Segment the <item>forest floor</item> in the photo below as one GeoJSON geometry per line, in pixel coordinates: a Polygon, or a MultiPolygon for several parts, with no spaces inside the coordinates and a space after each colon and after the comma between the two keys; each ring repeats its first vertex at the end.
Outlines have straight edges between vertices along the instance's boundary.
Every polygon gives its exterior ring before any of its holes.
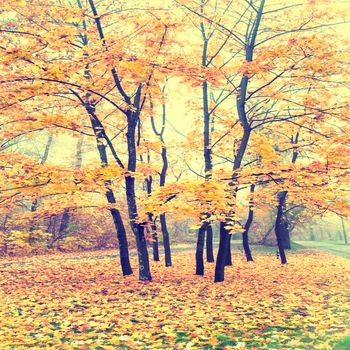
{"type": "MultiPolygon", "coordinates": [[[[331,349],[342,350],[349,349],[350,301],[350,261],[342,257],[307,249],[300,249],[295,252],[288,253],[289,263],[283,266],[277,260],[273,249],[256,251],[254,263],[247,263],[237,251],[234,257],[234,266],[227,267],[226,282],[218,284],[213,283],[214,264],[207,264],[205,277],[194,276],[194,252],[176,252],[173,257],[174,264],[173,268],[165,268],[162,262],[152,262],[153,282],[138,282],[137,276],[122,277],[115,251],[105,252],[60,254],[48,256],[4,259],[0,260],[0,349],[124,349],[331,349]]],[[[136,270],[136,258],[132,256],[132,263],[136,270]]]]}

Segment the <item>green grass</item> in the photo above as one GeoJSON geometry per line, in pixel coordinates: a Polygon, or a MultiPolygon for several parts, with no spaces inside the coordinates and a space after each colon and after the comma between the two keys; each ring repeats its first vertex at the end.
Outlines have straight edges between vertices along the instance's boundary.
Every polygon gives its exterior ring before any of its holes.
{"type": "Polygon", "coordinates": [[[348,258],[350,258],[350,245],[345,245],[343,241],[299,241],[295,244],[297,244],[306,248],[310,248],[317,249],[331,253],[340,256],[348,258]]]}
{"type": "Polygon", "coordinates": [[[336,343],[334,347],[334,350],[349,350],[350,348],[350,336],[347,336],[336,343]]]}

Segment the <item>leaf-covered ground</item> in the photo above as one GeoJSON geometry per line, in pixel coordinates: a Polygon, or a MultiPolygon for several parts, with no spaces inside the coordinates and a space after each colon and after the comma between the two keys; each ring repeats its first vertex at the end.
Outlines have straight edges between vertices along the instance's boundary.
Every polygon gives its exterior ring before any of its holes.
{"type": "Polygon", "coordinates": [[[338,340],[346,336],[350,319],[350,260],[322,253],[303,251],[290,255],[288,266],[281,266],[273,255],[259,253],[255,263],[246,263],[242,257],[235,257],[234,266],[227,269],[227,281],[221,284],[213,284],[213,265],[206,265],[206,277],[193,276],[193,252],[175,253],[173,268],[164,268],[161,263],[153,264],[153,283],[140,283],[134,275],[124,278],[120,275],[118,259],[108,256],[104,258],[93,255],[47,257],[0,261],[0,349],[7,349],[151,349],[332,349],[338,340]]]}

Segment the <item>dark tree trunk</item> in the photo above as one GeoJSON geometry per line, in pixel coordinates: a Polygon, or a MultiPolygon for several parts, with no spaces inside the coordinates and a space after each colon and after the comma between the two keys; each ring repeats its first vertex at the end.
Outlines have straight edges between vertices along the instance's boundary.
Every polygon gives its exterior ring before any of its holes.
{"type": "Polygon", "coordinates": [[[160,261],[159,254],[159,247],[158,240],[157,229],[155,224],[151,224],[152,236],[152,242],[153,260],[156,261],[160,261]]]}
{"type": "Polygon", "coordinates": [[[232,255],[231,248],[232,250],[231,244],[232,238],[232,234],[229,234],[227,245],[227,250],[225,262],[225,266],[232,266],[232,255]]]}
{"type": "Polygon", "coordinates": [[[144,224],[137,222],[138,218],[138,212],[136,202],[135,180],[134,173],[136,170],[136,164],[137,158],[135,136],[137,123],[139,121],[140,105],[142,85],[140,84],[135,95],[134,104],[135,111],[127,110],[127,131],[126,135],[128,148],[128,171],[131,173],[125,179],[126,196],[131,227],[135,236],[139,263],[139,279],[143,281],[148,281],[152,280],[150,268],[148,251],[144,231],[144,224]]]}
{"type": "MultiPolygon", "coordinates": [[[[111,143],[106,134],[104,127],[97,117],[95,105],[90,102],[90,93],[86,94],[84,99],[76,92],[72,91],[81,103],[89,115],[92,129],[95,135],[96,145],[99,155],[101,166],[105,168],[108,164],[108,160],[105,142],[108,144],[111,151],[119,166],[123,169],[123,165],[119,159],[111,143]]],[[[129,256],[128,244],[125,227],[121,216],[119,210],[112,208],[110,210],[116,230],[119,245],[120,261],[123,275],[129,275],[133,273],[131,266],[129,256]]],[[[100,37],[104,44],[105,44],[102,30],[93,0],[88,1],[95,16],[95,21],[100,37]]],[[[105,181],[106,191],[106,196],[108,203],[115,204],[116,202],[113,190],[110,187],[112,181],[105,181]]],[[[76,161],[79,167],[82,160],[81,155],[81,150],[82,144],[78,142],[77,147],[76,161]]],[[[90,74],[88,66],[87,66],[84,73],[84,77],[88,80],[90,79],[90,74]]],[[[88,38],[85,34],[81,36],[84,46],[88,45],[88,38]]],[[[86,30],[86,23],[84,19],[83,26],[86,30]]],[[[78,5],[81,9],[81,4],[78,0],[78,5]]]]}
{"type": "MultiPolygon", "coordinates": [[[[206,181],[210,180],[212,176],[212,171],[213,167],[212,162],[211,135],[210,123],[211,115],[209,109],[209,99],[208,82],[203,80],[202,87],[203,117],[203,148],[204,168],[206,181]]],[[[198,236],[196,258],[196,271],[198,271],[198,266],[203,265],[203,275],[204,273],[204,263],[202,260],[199,264],[199,259],[203,260],[203,254],[202,252],[201,259],[198,253],[203,251],[203,247],[199,246],[199,244],[204,244],[205,232],[207,233],[206,248],[206,257],[208,262],[214,262],[212,236],[212,229],[210,223],[203,223],[198,232],[198,236]],[[201,240],[203,235],[203,241],[201,240]]],[[[207,67],[208,64],[207,59],[208,43],[209,41],[205,29],[203,21],[200,26],[203,39],[202,58],[202,67],[207,67]]],[[[203,213],[203,217],[209,218],[209,213],[203,213]]]]}
{"type": "Polygon", "coordinates": [[[69,219],[70,217],[68,209],[65,209],[63,214],[62,215],[59,230],[58,235],[60,235],[60,236],[66,232],[68,228],[69,223],[69,219]]]}
{"type": "MultiPolygon", "coordinates": [[[[159,132],[155,125],[154,119],[155,118],[151,117],[151,122],[154,133],[157,135],[162,143],[162,147],[161,154],[163,166],[161,172],[159,181],[160,187],[164,187],[166,180],[166,176],[168,167],[167,150],[164,140],[163,135],[165,130],[166,114],[166,105],[162,103],[162,126],[159,132]]],[[[169,232],[167,227],[166,214],[164,212],[160,216],[160,220],[163,239],[163,243],[165,256],[165,266],[168,267],[172,266],[171,252],[169,232]]],[[[165,85],[162,90],[163,94],[165,89],[165,85]]]]}
{"type": "Polygon", "coordinates": [[[213,245],[213,231],[212,226],[210,223],[207,225],[206,236],[206,254],[207,262],[214,262],[213,245]]]}
{"type": "Polygon", "coordinates": [[[253,218],[254,212],[252,208],[250,208],[248,218],[244,228],[244,231],[242,235],[242,241],[245,254],[246,258],[247,261],[249,262],[253,261],[253,259],[250,248],[249,243],[249,239],[248,235],[251,224],[253,220],[253,218]]]}
{"type": "Polygon", "coordinates": [[[159,254],[158,237],[156,233],[153,233],[152,236],[152,240],[153,256],[153,260],[156,261],[160,261],[159,254]]]}
{"type": "Polygon", "coordinates": [[[203,259],[204,251],[204,246],[205,234],[207,223],[203,223],[200,228],[198,232],[197,242],[196,253],[196,275],[204,275],[204,257],[203,259]]]}
{"type": "MultiPolygon", "coordinates": [[[[243,234],[242,235],[242,241],[245,254],[247,261],[253,261],[253,259],[250,248],[249,244],[249,240],[248,236],[250,228],[254,218],[253,202],[251,197],[249,204],[249,211],[247,220],[245,225],[243,234]]],[[[250,192],[252,196],[255,189],[255,185],[253,183],[250,188],[250,192]]]]}
{"type": "MultiPolygon", "coordinates": [[[[279,199],[277,211],[282,213],[279,222],[278,226],[280,243],[282,245],[283,249],[291,249],[290,235],[288,223],[288,219],[286,213],[286,203],[287,191],[283,191],[278,194],[278,199],[279,199]]],[[[277,224],[277,220],[276,218],[276,222],[277,224]]]]}
{"type": "MultiPolygon", "coordinates": [[[[152,242],[153,260],[156,261],[160,261],[159,254],[159,248],[158,239],[157,228],[155,222],[153,218],[153,214],[149,212],[150,213],[147,213],[149,224],[146,228],[147,228],[147,234],[151,233],[152,238],[152,242]]],[[[149,195],[151,195],[152,191],[152,186],[153,180],[152,176],[149,176],[145,181],[146,188],[148,196],[149,195]]],[[[150,156],[148,151],[148,164],[150,161],[150,156]]]]}
{"type": "Polygon", "coordinates": [[[246,259],[248,262],[252,262],[253,261],[253,257],[252,256],[249,244],[248,231],[245,230],[242,235],[242,241],[245,254],[246,258],[246,259]]]}
{"type": "Polygon", "coordinates": [[[150,271],[149,259],[147,247],[147,243],[145,237],[144,230],[144,226],[141,224],[132,223],[132,228],[135,235],[137,250],[139,266],[139,279],[142,281],[149,281],[152,279],[150,271]]]}
{"type": "Polygon", "coordinates": [[[144,225],[140,224],[136,222],[137,218],[137,210],[135,196],[135,178],[130,176],[125,177],[126,193],[128,203],[130,222],[131,227],[135,237],[136,244],[138,257],[139,267],[139,279],[143,281],[148,281],[152,279],[150,271],[149,258],[147,247],[147,243],[145,238],[144,229],[144,225]]]}
{"type": "Polygon", "coordinates": [[[129,253],[127,237],[123,221],[121,216],[120,211],[114,208],[111,208],[110,210],[117,233],[117,237],[119,245],[120,261],[121,266],[123,275],[125,276],[127,275],[131,275],[133,272],[130,264],[129,253]]]}
{"type": "Polygon", "coordinates": [[[163,238],[164,251],[165,255],[165,266],[168,267],[172,266],[171,254],[171,250],[169,234],[167,228],[166,217],[164,213],[160,215],[160,220],[163,238]]]}
{"type": "MultiPolygon", "coordinates": [[[[129,253],[128,244],[125,227],[120,213],[118,209],[112,208],[110,210],[116,230],[118,242],[119,244],[120,260],[123,276],[132,274],[132,270],[129,257],[129,253]]],[[[108,159],[106,149],[106,147],[104,143],[105,137],[103,125],[100,122],[95,114],[95,108],[89,105],[84,106],[90,116],[91,125],[96,137],[96,144],[100,159],[101,165],[102,167],[106,167],[108,164],[108,159]]],[[[108,203],[112,204],[116,204],[115,194],[110,186],[111,184],[110,180],[105,182],[106,188],[106,196],[108,203]]]]}
{"type": "Polygon", "coordinates": [[[3,236],[3,241],[2,252],[5,256],[7,254],[8,250],[8,245],[7,228],[6,228],[8,217],[9,219],[9,215],[6,215],[3,222],[2,228],[3,236]]]}
{"type": "Polygon", "coordinates": [[[225,226],[225,222],[220,222],[220,240],[218,252],[216,261],[215,272],[214,282],[220,282],[224,281],[225,268],[225,264],[228,245],[228,242],[230,234],[226,228],[225,226]]]}
{"type": "Polygon", "coordinates": [[[275,227],[275,231],[280,258],[282,264],[286,264],[287,263],[287,259],[286,257],[284,248],[285,244],[285,240],[284,235],[285,237],[285,232],[288,231],[288,223],[286,219],[284,211],[285,207],[285,203],[287,192],[288,191],[283,191],[278,193],[278,203],[276,220],[275,227]]]}
{"type": "MultiPolygon", "coordinates": [[[[143,281],[148,281],[152,279],[150,271],[149,259],[144,231],[144,223],[138,223],[138,214],[136,202],[135,181],[134,174],[136,170],[137,153],[135,136],[137,124],[140,123],[140,114],[144,100],[141,102],[143,84],[139,84],[136,92],[132,94],[133,98],[133,101],[123,88],[117,71],[114,66],[111,70],[112,75],[116,88],[118,91],[121,99],[128,105],[124,113],[127,118],[127,130],[126,137],[127,143],[128,163],[127,167],[128,173],[125,178],[126,197],[127,201],[130,224],[135,237],[138,255],[139,265],[139,279],[143,281]]],[[[102,28],[100,16],[99,16],[93,0],[88,0],[91,8],[98,33],[103,45],[107,46],[102,28]]],[[[105,140],[109,143],[111,151],[115,150],[111,146],[111,142],[106,136],[104,131],[105,140]]],[[[123,167],[118,157],[115,157],[119,165],[123,167]]]]}
{"type": "MultiPolygon", "coordinates": [[[[240,122],[243,129],[243,135],[239,147],[235,156],[233,170],[232,180],[230,185],[233,187],[236,186],[236,179],[237,175],[236,171],[240,168],[249,140],[251,132],[251,127],[246,112],[247,89],[248,87],[249,77],[244,75],[241,79],[236,100],[237,104],[237,111],[240,122]]],[[[256,17],[252,27],[251,33],[247,38],[245,45],[245,60],[252,63],[256,39],[263,14],[263,10],[265,5],[265,0],[262,0],[256,12],[256,17]]],[[[224,260],[219,262],[217,258],[216,265],[215,282],[219,282],[224,280],[224,270],[229,241],[229,233],[225,228],[225,224],[223,224],[223,229],[220,228],[220,240],[218,256],[224,256],[224,260]],[[222,244],[226,244],[226,248],[222,248],[220,253],[220,247],[222,244]],[[220,242],[223,238],[224,242],[220,242]]],[[[235,196],[237,190],[235,190],[233,195],[235,196]]]]}

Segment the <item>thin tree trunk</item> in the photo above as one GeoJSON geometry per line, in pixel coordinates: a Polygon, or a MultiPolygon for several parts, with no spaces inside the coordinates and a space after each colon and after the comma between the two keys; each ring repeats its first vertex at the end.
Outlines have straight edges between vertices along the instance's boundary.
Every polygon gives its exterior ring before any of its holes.
{"type": "Polygon", "coordinates": [[[220,222],[220,236],[219,247],[216,261],[215,272],[214,282],[220,282],[224,281],[225,277],[225,265],[226,257],[228,246],[228,242],[230,234],[229,233],[225,226],[225,222],[220,222]]]}
{"type": "Polygon", "coordinates": [[[156,226],[154,223],[153,219],[152,214],[149,213],[148,216],[149,222],[151,223],[150,225],[151,229],[150,231],[152,238],[152,242],[153,260],[156,261],[160,261],[159,252],[159,248],[157,230],[156,226]]]}
{"type": "Polygon", "coordinates": [[[204,275],[204,261],[203,257],[204,251],[204,244],[206,227],[207,223],[203,223],[200,228],[198,232],[197,238],[196,257],[196,275],[204,275]]]}
{"type": "MultiPolygon", "coordinates": [[[[248,236],[250,228],[254,218],[254,214],[252,198],[250,200],[248,217],[245,225],[243,234],[242,235],[242,241],[246,259],[248,262],[253,261],[253,259],[250,248],[249,244],[249,240],[248,236]]],[[[250,188],[250,192],[251,194],[253,193],[255,189],[255,185],[253,183],[250,188]]]]}
{"type": "MultiPolygon", "coordinates": [[[[226,265],[232,264],[231,247],[231,235],[224,226],[230,223],[230,219],[227,219],[223,226],[220,223],[220,238],[219,247],[223,244],[221,241],[223,238],[227,246],[224,251],[225,255],[221,253],[217,255],[215,274],[214,281],[219,283],[224,275],[224,269],[226,265]],[[220,260],[224,255],[224,261],[218,261],[220,254],[220,260]],[[226,233],[225,235],[224,230],[226,233]],[[218,274],[218,276],[215,275],[218,274]]],[[[230,184],[231,188],[236,186],[237,178],[236,170],[240,168],[249,140],[251,132],[250,126],[247,123],[245,112],[242,118],[243,132],[243,136],[235,158],[232,179],[230,184]]],[[[237,193],[237,187],[232,191],[231,196],[235,198],[237,193]]],[[[233,208],[229,216],[233,216],[233,208]]],[[[239,108],[239,113],[243,112],[239,108]]]]}
{"type": "MultiPolygon", "coordinates": [[[[247,90],[248,82],[248,76],[243,76],[241,80],[240,87],[240,93],[237,97],[237,110],[238,114],[243,130],[243,135],[234,160],[232,179],[230,183],[230,186],[235,189],[232,192],[232,197],[235,197],[237,192],[236,184],[237,180],[237,175],[236,171],[240,168],[249,141],[251,130],[247,117],[245,110],[245,102],[247,90]]],[[[219,283],[224,275],[224,268],[231,263],[232,265],[231,248],[231,235],[227,236],[226,234],[220,233],[220,239],[219,248],[221,244],[221,239],[224,239],[227,245],[225,252],[225,258],[224,262],[218,261],[219,257],[219,251],[216,264],[218,265],[215,270],[215,274],[218,273],[218,276],[215,275],[214,281],[219,283]]],[[[227,219],[225,224],[228,224],[231,219],[227,219]]],[[[246,50],[246,56],[248,56],[248,47],[246,50]]],[[[232,211],[228,216],[232,216],[234,209],[232,211]]]]}
{"type": "Polygon", "coordinates": [[[147,243],[145,238],[144,229],[144,224],[137,223],[137,210],[135,192],[135,178],[131,176],[127,176],[125,179],[126,194],[128,205],[130,224],[135,238],[138,257],[139,267],[139,279],[143,281],[148,281],[152,279],[150,271],[149,258],[147,247],[147,243]]]}
{"type": "MultiPolygon", "coordinates": [[[[67,230],[71,217],[68,209],[64,209],[63,215],[62,216],[58,234],[58,236],[63,238],[66,230],[67,230]]],[[[76,145],[76,152],[75,163],[74,165],[75,169],[80,169],[82,165],[82,151],[83,139],[79,138],[76,145]]]]}
{"type": "Polygon", "coordinates": [[[275,227],[275,231],[280,258],[282,264],[286,264],[287,263],[287,259],[285,253],[284,247],[285,243],[285,233],[287,229],[288,231],[288,223],[285,216],[285,203],[287,192],[288,191],[283,191],[278,193],[278,203],[276,220],[275,227]]]}
{"type": "MultiPolygon", "coordinates": [[[[45,164],[48,158],[50,149],[53,141],[53,137],[50,133],[48,137],[48,138],[43,155],[42,156],[40,162],[41,165],[45,164]]],[[[32,202],[31,209],[31,211],[32,213],[36,211],[37,211],[39,205],[39,201],[40,200],[36,199],[32,202]]],[[[32,220],[31,219],[30,224],[29,232],[31,232],[35,230],[36,225],[34,220],[32,220]]],[[[30,236],[29,241],[31,244],[32,239],[30,236]]]]}
{"type": "MultiPolygon", "coordinates": [[[[130,262],[129,253],[128,243],[127,238],[125,227],[121,216],[120,211],[112,207],[110,210],[116,230],[119,248],[120,261],[122,272],[124,276],[129,275],[133,273],[130,262]]],[[[114,197],[113,191],[112,193],[113,197],[114,197]]]]}
{"type": "Polygon", "coordinates": [[[169,234],[167,228],[166,217],[164,213],[162,214],[160,214],[160,220],[163,238],[164,251],[165,255],[165,266],[168,267],[172,266],[171,253],[170,241],[169,234]]]}
{"type": "MultiPolygon", "coordinates": [[[[97,149],[102,167],[106,167],[108,165],[108,161],[105,142],[108,144],[112,154],[120,167],[124,168],[119,158],[106,134],[104,127],[97,117],[95,107],[90,101],[90,93],[85,94],[85,100],[77,93],[73,90],[71,90],[81,103],[87,112],[90,118],[91,125],[95,135],[97,149]]],[[[132,274],[132,270],[129,257],[128,245],[125,227],[121,216],[119,210],[112,208],[110,210],[116,230],[120,254],[120,260],[123,276],[132,274]]],[[[89,0],[90,7],[95,17],[95,21],[100,37],[104,45],[105,43],[103,33],[93,0],[89,0]]],[[[115,204],[116,202],[113,190],[110,187],[111,181],[105,181],[106,191],[106,196],[108,203],[115,204]]],[[[82,38],[83,46],[88,45],[88,38],[86,34],[82,34],[82,38]]],[[[90,73],[87,65],[84,75],[88,81],[90,78],[90,73]]],[[[82,8],[81,0],[77,0],[78,7],[82,8]]],[[[85,31],[87,27],[85,20],[83,20],[83,27],[85,31]]],[[[115,78],[113,72],[113,68],[112,71],[113,78],[115,78]]]]}
{"type": "Polygon", "coordinates": [[[245,230],[242,235],[242,241],[245,254],[247,262],[253,262],[253,258],[251,252],[249,244],[249,240],[248,235],[249,230],[245,230]]]}
{"type": "Polygon", "coordinates": [[[70,217],[68,209],[65,209],[63,214],[61,220],[59,228],[59,235],[60,235],[66,231],[68,227],[69,223],[69,221],[70,217]]]}
{"type": "MultiPolygon", "coordinates": [[[[162,156],[162,169],[160,175],[159,182],[160,188],[165,186],[167,170],[168,168],[167,149],[164,140],[163,135],[165,130],[166,114],[166,106],[163,102],[162,107],[162,126],[160,131],[157,130],[153,116],[151,116],[151,120],[152,128],[154,132],[159,138],[162,143],[161,158],[162,156]]],[[[163,244],[165,257],[165,267],[171,267],[172,265],[171,253],[170,238],[167,226],[166,216],[165,212],[160,215],[160,221],[163,240],[163,244]]],[[[165,85],[162,89],[163,94],[165,91],[165,85]]]]}
{"type": "Polygon", "coordinates": [[[315,241],[315,236],[314,231],[312,225],[310,228],[310,239],[311,241],[315,241]]]}
{"type": "Polygon", "coordinates": [[[344,240],[345,245],[348,245],[348,241],[345,225],[344,220],[342,216],[341,217],[342,229],[344,240]]]}
{"type": "Polygon", "coordinates": [[[150,268],[148,251],[144,231],[144,223],[138,223],[138,213],[136,201],[135,180],[134,173],[136,170],[137,153],[136,152],[136,143],[135,136],[137,124],[139,121],[140,106],[141,98],[142,85],[140,84],[135,94],[133,106],[135,111],[127,110],[127,131],[126,135],[128,150],[128,166],[129,176],[125,177],[126,198],[127,200],[130,223],[136,240],[139,265],[139,279],[143,281],[150,281],[152,278],[150,268]]]}
{"type": "Polygon", "coordinates": [[[5,256],[8,252],[8,244],[7,231],[6,227],[9,216],[10,215],[6,215],[4,219],[2,227],[3,235],[3,242],[2,251],[5,256]]]}
{"type": "MultiPolygon", "coordinates": [[[[282,211],[282,216],[280,221],[278,225],[279,229],[279,237],[280,243],[283,247],[283,249],[291,249],[290,235],[289,233],[288,220],[285,210],[286,212],[286,201],[287,191],[282,191],[279,195],[279,201],[277,211],[282,211]]],[[[277,223],[277,218],[276,221],[277,223]]]]}
{"type": "MultiPolygon", "coordinates": [[[[243,135],[239,147],[235,156],[233,170],[232,180],[230,184],[234,188],[236,185],[237,175],[236,171],[240,168],[249,140],[251,132],[251,127],[246,112],[247,88],[248,90],[249,77],[244,74],[241,79],[236,100],[237,104],[237,111],[240,123],[243,129],[243,135]]],[[[253,23],[249,36],[246,37],[245,50],[245,57],[247,62],[252,62],[256,39],[260,25],[261,20],[264,12],[265,0],[261,0],[259,7],[256,11],[256,17],[253,23]]],[[[223,281],[226,256],[227,246],[225,250],[224,261],[219,261],[219,253],[218,251],[217,265],[218,265],[215,271],[215,282],[223,281]]],[[[220,233],[220,239],[224,239],[227,245],[230,244],[227,235],[220,233]]],[[[234,197],[236,194],[237,189],[232,192],[234,197]]],[[[223,244],[221,240],[219,246],[223,244]]],[[[228,224],[230,219],[226,220],[228,224]]]]}
{"type": "Polygon", "coordinates": [[[153,260],[156,261],[160,261],[159,254],[158,237],[156,233],[153,233],[152,236],[152,240],[153,256],[153,260]]]}
{"type": "MultiPolygon", "coordinates": [[[[114,208],[109,209],[112,216],[114,224],[116,229],[119,246],[120,256],[120,261],[122,272],[124,276],[132,274],[132,270],[129,257],[129,252],[127,239],[126,232],[120,212],[114,208]]],[[[95,108],[90,105],[86,105],[86,109],[90,116],[91,125],[96,137],[96,144],[100,159],[101,165],[102,167],[106,167],[108,164],[108,159],[106,149],[104,142],[104,129],[102,125],[95,114],[95,108]]],[[[108,203],[112,204],[116,203],[115,195],[111,187],[110,188],[111,182],[106,180],[105,184],[106,188],[106,196],[108,203]]]]}
{"type": "MultiPolygon", "coordinates": [[[[149,223],[146,228],[147,229],[147,233],[150,233],[152,237],[152,242],[153,260],[156,261],[160,261],[159,256],[159,248],[158,239],[157,228],[153,218],[153,214],[149,212],[150,213],[147,213],[149,223]]],[[[153,180],[152,176],[148,176],[150,177],[146,178],[145,182],[147,193],[150,196],[152,192],[152,186],[153,180]]],[[[150,162],[150,156],[148,151],[148,162],[150,162]]]]}
{"type": "MultiPolygon", "coordinates": [[[[136,202],[135,182],[135,178],[134,174],[136,170],[137,154],[135,137],[137,124],[140,123],[140,113],[145,100],[141,101],[142,87],[144,86],[140,83],[135,93],[132,94],[132,98],[126,93],[122,86],[117,70],[113,67],[111,72],[116,88],[118,91],[121,99],[123,99],[128,106],[123,112],[127,118],[127,129],[126,138],[127,142],[128,164],[127,168],[128,172],[125,177],[126,196],[130,223],[135,237],[139,262],[139,279],[144,281],[152,279],[150,270],[149,259],[144,231],[144,223],[138,223],[138,214],[136,202]]],[[[104,35],[100,16],[99,16],[95,5],[94,0],[88,0],[91,8],[98,33],[104,47],[107,49],[107,44],[104,35]]],[[[166,32],[165,32],[160,47],[161,49],[166,32]]],[[[106,141],[108,141],[111,149],[111,144],[110,140],[106,138],[106,141]]],[[[118,157],[118,164],[120,165],[120,161],[118,157]]]]}
{"type": "MultiPolygon", "coordinates": [[[[203,155],[204,161],[205,181],[211,180],[213,167],[212,162],[211,137],[209,103],[208,85],[208,81],[203,81],[202,86],[203,117],[203,155]]],[[[204,251],[203,247],[198,245],[204,245],[205,233],[207,233],[207,239],[206,249],[207,259],[208,262],[214,262],[213,253],[212,237],[208,238],[208,234],[212,236],[212,230],[208,229],[209,226],[207,222],[204,222],[199,229],[198,235],[196,254],[196,275],[198,270],[200,275],[204,275],[204,251]]],[[[208,64],[207,59],[208,44],[209,40],[205,29],[204,22],[200,22],[200,28],[203,40],[202,57],[202,67],[207,67],[208,64]]],[[[203,212],[202,216],[208,219],[209,214],[203,212]]],[[[202,6],[205,4],[202,1],[202,6]]]]}
{"type": "Polygon", "coordinates": [[[207,262],[214,262],[213,245],[213,231],[211,223],[208,223],[206,233],[206,254],[207,262]]]}

